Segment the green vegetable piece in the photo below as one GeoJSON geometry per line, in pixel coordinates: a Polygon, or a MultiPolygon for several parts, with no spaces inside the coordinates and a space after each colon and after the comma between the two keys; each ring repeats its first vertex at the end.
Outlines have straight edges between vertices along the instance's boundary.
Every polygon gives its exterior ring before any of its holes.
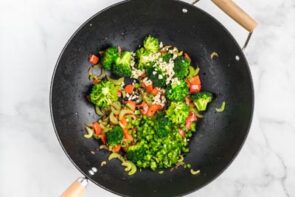
{"type": "Polygon", "coordinates": [[[115,63],[112,67],[112,72],[117,75],[119,76],[126,77],[130,77],[132,72],[131,67],[131,52],[127,51],[124,51],[119,58],[117,58],[115,63]]]}
{"type": "Polygon", "coordinates": [[[90,97],[90,101],[98,107],[101,108],[109,107],[112,103],[118,100],[117,92],[118,92],[119,87],[114,85],[113,83],[105,80],[103,80],[98,84],[94,85],[91,90],[90,97]]]}
{"type": "Polygon", "coordinates": [[[111,129],[111,130],[106,133],[107,137],[107,142],[109,145],[113,145],[120,144],[123,138],[123,132],[121,127],[119,126],[115,126],[115,127],[111,129]]]}
{"type": "Polygon", "coordinates": [[[144,141],[141,141],[136,144],[129,147],[127,153],[127,159],[135,163],[137,163],[139,161],[143,161],[146,154],[146,149],[144,141]]]}
{"type": "Polygon", "coordinates": [[[189,75],[186,77],[189,79],[197,75],[198,75],[200,69],[198,68],[200,67],[195,68],[191,66],[189,66],[189,75]]]}
{"type": "Polygon", "coordinates": [[[168,63],[173,56],[172,54],[168,53],[164,54],[162,57],[163,61],[168,63]]]}
{"type": "Polygon", "coordinates": [[[181,56],[182,57],[177,57],[175,60],[174,65],[174,69],[173,67],[175,74],[175,76],[180,79],[184,79],[189,73],[189,71],[190,61],[187,59],[181,56]]]}
{"type": "Polygon", "coordinates": [[[105,50],[103,55],[102,58],[101,62],[104,69],[109,70],[110,70],[112,66],[116,61],[119,56],[118,49],[114,47],[111,47],[105,50]]]}
{"type": "Polygon", "coordinates": [[[136,56],[138,60],[138,68],[141,70],[146,68],[150,66],[151,64],[149,57],[151,53],[152,52],[147,51],[146,49],[142,47],[142,48],[136,50],[136,56]]]}
{"type": "Polygon", "coordinates": [[[156,38],[150,35],[148,36],[144,39],[144,41],[143,45],[145,49],[153,53],[155,53],[159,51],[159,40],[156,38]]]}
{"type": "Polygon", "coordinates": [[[185,121],[189,114],[189,107],[185,104],[187,103],[181,102],[171,102],[171,103],[169,107],[166,112],[166,116],[175,124],[180,125],[184,125],[185,123],[185,121]]]}
{"type": "Polygon", "coordinates": [[[213,97],[212,93],[208,92],[202,92],[192,95],[192,98],[195,105],[198,111],[205,111],[207,109],[207,105],[212,101],[213,97]]]}
{"type": "Polygon", "coordinates": [[[151,66],[147,68],[147,74],[148,78],[152,81],[154,86],[164,88],[166,87],[166,78],[167,78],[163,73],[161,70],[151,66]]]}
{"type": "Polygon", "coordinates": [[[216,112],[223,112],[225,109],[226,103],[227,102],[223,101],[220,107],[221,108],[215,108],[216,112]]]}
{"type": "Polygon", "coordinates": [[[167,137],[169,134],[172,128],[172,124],[170,120],[166,117],[164,113],[158,113],[156,117],[156,120],[154,125],[156,133],[156,135],[160,138],[167,137]]]}
{"type": "Polygon", "coordinates": [[[187,85],[185,81],[180,81],[180,83],[178,84],[171,84],[168,88],[166,94],[167,98],[172,101],[183,101],[188,94],[189,94],[189,90],[187,85]]]}

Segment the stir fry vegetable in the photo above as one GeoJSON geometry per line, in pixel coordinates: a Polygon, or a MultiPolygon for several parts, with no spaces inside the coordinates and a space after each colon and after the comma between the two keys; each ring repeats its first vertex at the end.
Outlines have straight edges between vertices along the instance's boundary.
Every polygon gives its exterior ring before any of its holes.
{"type": "MultiPolygon", "coordinates": [[[[196,123],[199,118],[203,118],[202,112],[206,111],[208,105],[213,99],[212,93],[201,91],[201,80],[199,74],[199,67],[195,68],[189,55],[171,46],[163,46],[159,39],[149,35],[144,39],[142,47],[133,52],[123,50],[119,47],[112,47],[100,52],[100,55],[93,54],[89,58],[90,65],[89,76],[93,83],[88,99],[95,107],[95,111],[100,116],[98,120],[86,126],[85,138],[98,140],[102,142],[101,148],[109,150],[111,154],[108,160],[119,159],[128,174],[133,175],[139,167],[154,170],[160,169],[162,175],[164,168],[183,166],[190,169],[192,164],[185,165],[184,154],[189,151],[188,143],[196,129],[196,123]],[[100,69],[99,76],[94,74],[95,69],[100,69]]],[[[192,175],[198,174],[199,170],[191,170],[192,175]]],[[[223,107],[215,110],[222,111],[223,107]]]]}

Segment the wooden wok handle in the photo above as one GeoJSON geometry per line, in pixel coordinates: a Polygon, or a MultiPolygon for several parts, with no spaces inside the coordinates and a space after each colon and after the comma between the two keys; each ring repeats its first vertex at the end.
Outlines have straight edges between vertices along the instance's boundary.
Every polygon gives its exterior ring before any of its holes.
{"type": "Polygon", "coordinates": [[[214,3],[229,16],[243,27],[248,31],[250,32],[254,32],[253,31],[257,25],[257,22],[251,17],[234,2],[231,0],[212,0],[213,4],[214,3]]]}
{"type": "Polygon", "coordinates": [[[78,179],[69,186],[63,193],[60,197],[82,197],[84,193],[86,187],[88,183],[88,180],[85,178],[80,178],[78,179]]]}

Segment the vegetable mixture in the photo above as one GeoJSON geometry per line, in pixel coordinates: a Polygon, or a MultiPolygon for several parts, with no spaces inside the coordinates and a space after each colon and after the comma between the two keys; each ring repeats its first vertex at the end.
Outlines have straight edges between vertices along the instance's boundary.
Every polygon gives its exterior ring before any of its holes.
{"type": "MultiPolygon", "coordinates": [[[[210,92],[202,91],[202,86],[199,74],[199,68],[194,68],[189,55],[173,46],[165,46],[156,38],[149,35],[144,39],[142,47],[139,47],[135,52],[123,50],[119,47],[110,47],[96,55],[91,55],[88,60],[92,65],[89,70],[89,78],[93,83],[88,99],[95,107],[96,113],[100,115],[100,119],[86,126],[85,138],[94,138],[101,141],[103,147],[112,152],[109,159],[116,158],[120,159],[125,169],[131,175],[135,173],[137,168],[147,168],[152,170],[169,168],[179,164],[179,162],[183,163],[183,154],[189,152],[188,143],[196,129],[197,120],[203,117],[202,113],[206,110],[213,97],[210,92]]],[[[196,174],[200,171],[191,169],[192,174],[196,174]]],[[[192,165],[185,165],[189,167],[192,165]]]]}

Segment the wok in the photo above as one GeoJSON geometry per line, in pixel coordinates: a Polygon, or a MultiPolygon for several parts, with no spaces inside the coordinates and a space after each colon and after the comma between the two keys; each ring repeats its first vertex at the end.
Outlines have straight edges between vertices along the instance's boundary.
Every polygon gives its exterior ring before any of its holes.
{"type": "MultiPolygon", "coordinates": [[[[213,180],[226,169],[238,153],[242,146],[248,133],[252,117],[254,102],[254,96],[252,80],[247,61],[240,47],[232,36],[221,23],[202,10],[188,3],[172,0],[130,0],[118,3],[99,12],[84,23],[73,35],[64,48],[57,62],[52,79],[50,101],[52,119],[56,134],[64,152],[81,173],[88,179],[99,186],[118,195],[129,196],[177,196],[187,194],[204,186],[213,180]],[[172,171],[166,170],[162,175],[148,170],[143,170],[129,177],[118,161],[112,160],[105,167],[100,167],[101,161],[107,160],[108,153],[103,151],[97,151],[99,143],[96,139],[88,140],[83,137],[85,123],[92,122],[98,118],[92,105],[85,99],[91,83],[87,78],[87,69],[89,64],[86,59],[90,53],[95,53],[111,45],[118,46],[128,50],[135,50],[138,45],[147,34],[151,34],[157,37],[166,44],[171,44],[190,54],[194,66],[198,65],[201,70],[200,76],[203,83],[202,89],[215,93],[216,97],[205,114],[205,118],[198,122],[197,131],[190,142],[190,152],[185,156],[185,161],[192,164],[192,168],[201,170],[200,174],[196,176],[191,175],[189,171],[182,168],[172,171]],[[215,108],[221,105],[222,101],[227,101],[226,110],[222,113],[216,113],[215,108]],[[210,55],[213,51],[218,53],[218,58],[211,59],[210,55]],[[91,170],[94,166],[98,170],[91,170]]],[[[215,3],[250,32],[255,28],[255,22],[248,15],[241,10],[231,0],[214,0],[215,3]]],[[[62,196],[68,196],[74,192],[78,194],[82,193],[87,180],[81,179],[74,183],[62,196]]]]}

